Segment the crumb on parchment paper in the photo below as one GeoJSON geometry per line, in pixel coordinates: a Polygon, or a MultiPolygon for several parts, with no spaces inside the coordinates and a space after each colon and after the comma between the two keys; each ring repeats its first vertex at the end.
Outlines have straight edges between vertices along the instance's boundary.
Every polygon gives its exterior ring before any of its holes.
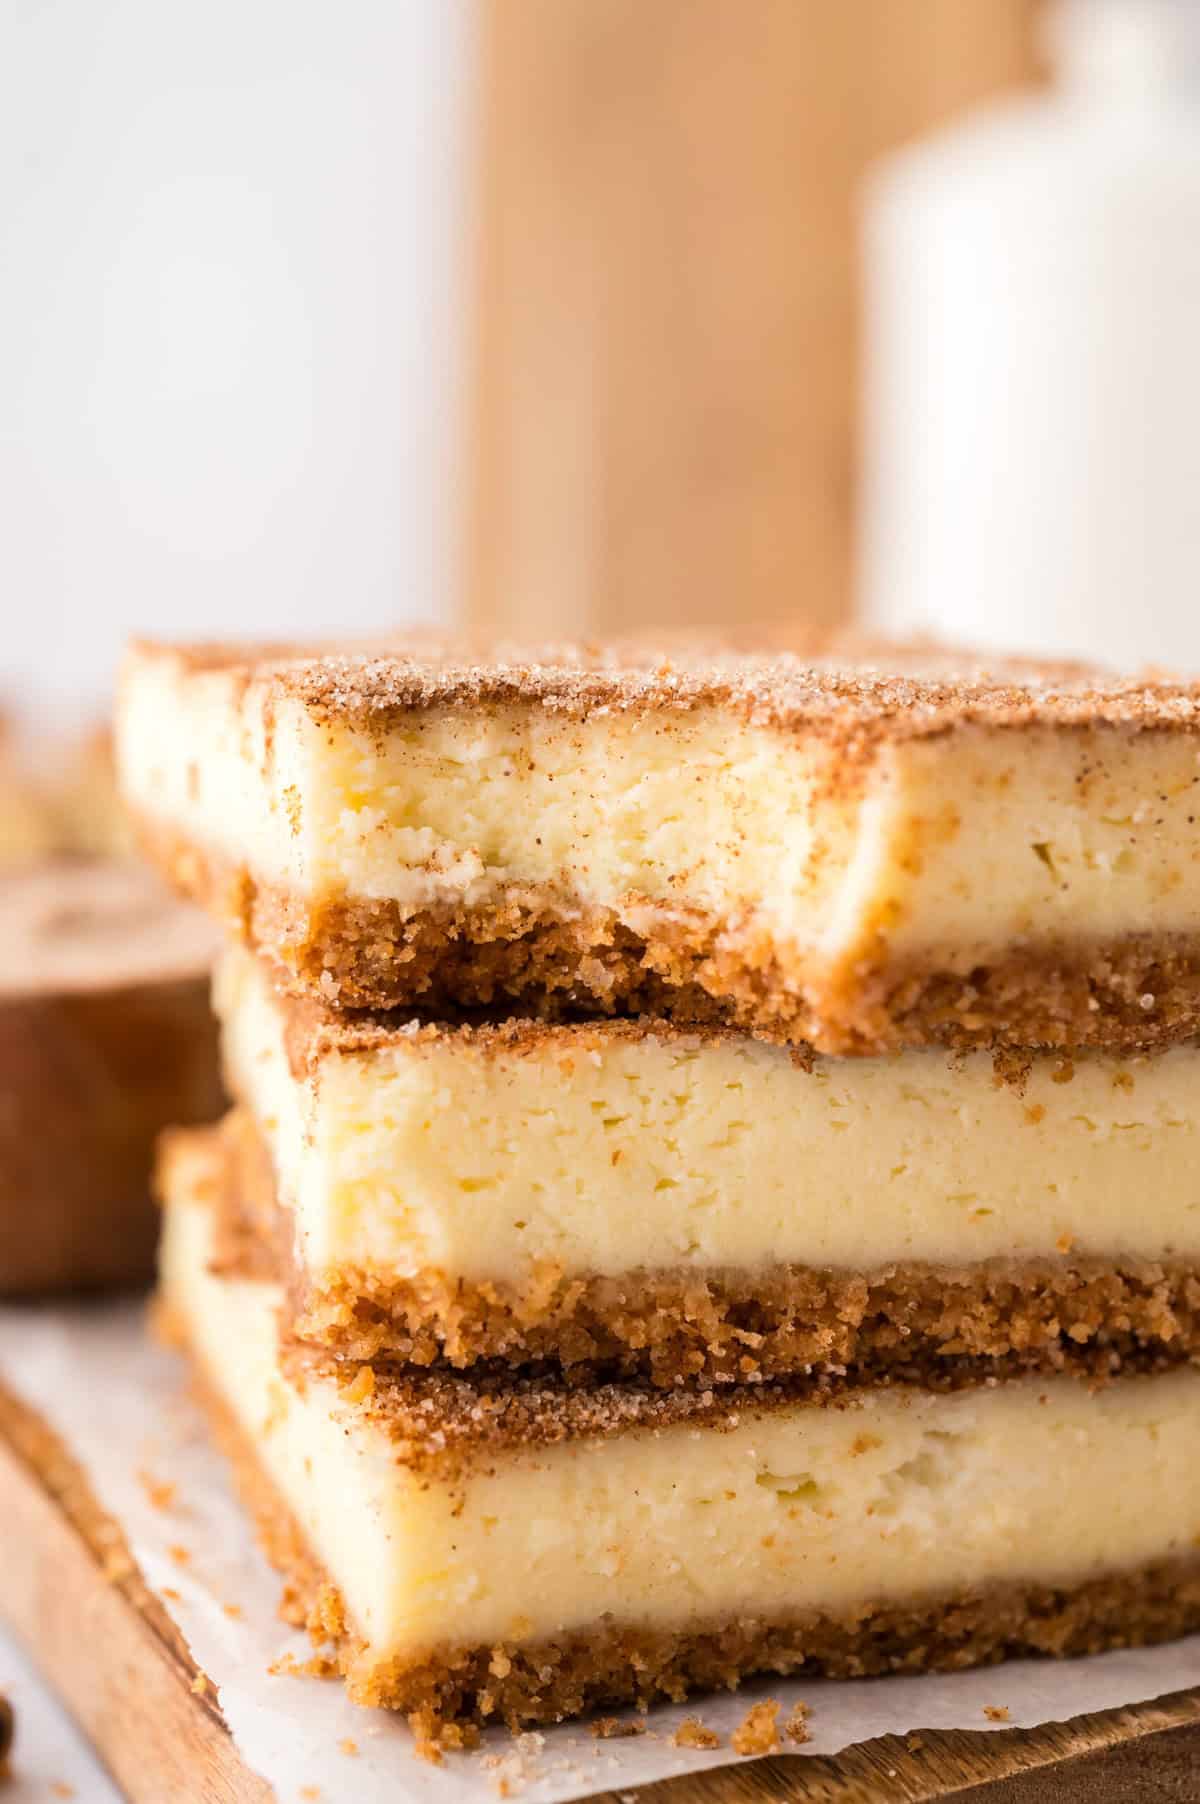
{"type": "Polygon", "coordinates": [[[329,1655],[315,1654],[302,1661],[289,1651],[285,1651],[265,1669],[270,1677],[283,1676],[306,1678],[327,1678],[336,1676],[339,1670],[335,1661],[329,1655]]]}
{"type": "Polygon", "coordinates": [[[672,1738],[673,1744],[677,1747],[693,1749],[713,1749],[721,1746],[721,1738],[716,1732],[707,1726],[697,1717],[687,1717],[677,1728],[672,1738]]]}
{"type": "Polygon", "coordinates": [[[736,1753],[743,1755],[765,1755],[779,1752],[780,1744],[777,1722],[781,1706],[777,1700],[765,1699],[751,1706],[732,1736],[730,1744],[736,1753]]]}
{"type": "Polygon", "coordinates": [[[139,1483],[152,1507],[161,1511],[170,1511],[176,1500],[178,1487],[175,1482],[156,1479],[148,1470],[141,1468],[136,1475],[139,1483]]]}
{"type": "Polygon", "coordinates": [[[408,1723],[414,1738],[414,1752],[416,1757],[435,1765],[442,1765],[445,1752],[455,1752],[473,1749],[479,1746],[480,1734],[478,1727],[472,1723],[436,1722],[428,1711],[417,1711],[408,1715],[408,1723]]]}
{"type": "Polygon", "coordinates": [[[1010,1712],[1008,1707],[996,1705],[984,1705],[983,1714],[988,1720],[999,1723],[1008,1722],[1010,1718],[1010,1712]]]}
{"type": "Polygon", "coordinates": [[[801,1701],[796,1701],[785,1722],[783,1732],[786,1739],[793,1745],[802,1745],[811,1740],[811,1732],[808,1726],[810,1711],[809,1706],[801,1701]]]}
{"type": "Polygon", "coordinates": [[[489,1754],[482,1757],[482,1767],[488,1772],[492,1789],[502,1798],[518,1796],[528,1783],[545,1776],[537,1758],[546,1744],[544,1735],[536,1731],[527,1731],[514,1736],[511,1748],[504,1754],[489,1754]]]}
{"type": "Polygon", "coordinates": [[[641,1735],[646,1732],[647,1724],[645,1718],[623,1719],[613,1716],[605,1716],[594,1719],[589,1725],[589,1734],[598,1739],[622,1738],[641,1735]]]}

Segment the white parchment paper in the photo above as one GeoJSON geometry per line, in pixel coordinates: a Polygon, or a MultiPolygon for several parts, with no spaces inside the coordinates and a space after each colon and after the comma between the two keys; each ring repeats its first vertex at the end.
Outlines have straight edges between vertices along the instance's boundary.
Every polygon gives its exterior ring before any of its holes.
{"type": "Polygon", "coordinates": [[[350,1706],[339,1684],[269,1671],[285,1653],[307,1659],[309,1644],[278,1621],[279,1580],[260,1555],[197,1413],[185,1394],[182,1362],[147,1338],[139,1305],[0,1308],[0,1377],[49,1420],[83,1466],[100,1503],[121,1523],[146,1582],[160,1594],[213,1685],[243,1760],[272,1785],[282,1804],[319,1797],[321,1804],[440,1804],[492,1800],[500,1789],[541,1804],[664,1777],[733,1759],[727,1740],[755,1696],[811,1706],[809,1753],[828,1754],[868,1737],[923,1728],[989,1729],[985,1706],[1007,1708],[1009,1725],[1029,1726],[1156,1697],[1200,1682],[1200,1636],[1167,1647],[1062,1663],[1025,1661],[974,1673],[850,1682],[767,1682],[739,1694],[651,1712],[647,1733],[632,1739],[596,1741],[583,1726],[566,1726],[515,1743],[503,1729],[488,1733],[481,1752],[450,1756],[440,1768],[415,1759],[407,1727],[383,1713],[350,1706]],[[722,1735],[722,1749],[708,1753],[673,1748],[671,1732],[690,1713],[722,1735]]]}

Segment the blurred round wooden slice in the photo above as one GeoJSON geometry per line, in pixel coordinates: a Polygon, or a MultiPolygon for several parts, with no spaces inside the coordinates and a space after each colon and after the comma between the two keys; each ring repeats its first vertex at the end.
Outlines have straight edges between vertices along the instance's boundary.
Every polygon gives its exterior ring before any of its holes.
{"type": "Polygon", "coordinates": [[[197,912],[166,894],[155,878],[135,865],[110,860],[58,859],[7,871],[0,878],[0,1296],[143,1282],[152,1273],[157,1224],[150,1186],[153,1144],[163,1126],[211,1121],[221,1110],[216,1031],[209,1005],[209,968],[215,945],[213,930],[197,912]]]}

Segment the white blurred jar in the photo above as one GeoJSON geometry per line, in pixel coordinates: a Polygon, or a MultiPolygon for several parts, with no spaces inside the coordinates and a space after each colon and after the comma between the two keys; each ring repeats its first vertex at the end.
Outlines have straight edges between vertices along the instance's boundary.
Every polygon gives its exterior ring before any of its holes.
{"type": "Polygon", "coordinates": [[[979,647],[1084,653],[1127,665],[1155,660],[1200,669],[1200,48],[1200,0],[1070,0],[1050,17],[1060,81],[1056,92],[981,111],[964,124],[891,159],[869,187],[865,227],[865,439],[860,578],[864,613],[889,633],[929,632],[979,647]]]}

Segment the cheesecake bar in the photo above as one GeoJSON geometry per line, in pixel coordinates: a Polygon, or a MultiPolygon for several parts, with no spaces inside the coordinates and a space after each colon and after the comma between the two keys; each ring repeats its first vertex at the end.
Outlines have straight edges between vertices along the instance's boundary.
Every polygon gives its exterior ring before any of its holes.
{"type": "Polygon", "coordinates": [[[656,1020],[454,1026],[341,1014],[277,993],[262,962],[234,948],[220,962],[215,989],[227,1086],[240,1108],[222,1133],[223,1217],[277,1244],[287,1265],[294,1332],[352,1358],[551,1360],[655,1378],[757,1379],[821,1365],[916,1369],[967,1356],[1113,1370],[1130,1351],[1156,1348],[1167,1358],[1200,1354],[1200,1048],[1190,1042],[1152,1054],[1029,1054],[1018,1060],[931,1048],[854,1061],[808,1056],[725,1029],[686,1029],[656,1020]]]}
{"type": "Polygon", "coordinates": [[[1094,1384],[1060,1375],[946,1390],[838,1385],[565,1389],[541,1380],[360,1369],[342,1379],[278,1336],[276,1283],[213,1270],[213,1173],[206,1139],[175,1138],[166,1161],[165,1315],[191,1357],[272,1557],[290,1573],[289,1596],[331,1648],[356,1701],[408,1711],[423,1732],[496,1717],[513,1725],[557,1720],[590,1707],[731,1685],[752,1672],[858,1674],[961,1666],[1019,1652],[1066,1654],[1150,1642],[1200,1625],[1200,1372],[1186,1367],[1094,1384]]]}
{"type": "Polygon", "coordinates": [[[155,1141],[166,1125],[211,1122],[222,1110],[215,1023],[209,1005],[209,970],[216,947],[212,924],[198,911],[179,901],[148,871],[112,861],[74,858],[33,863],[0,877],[0,1296],[147,1282],[153,1273],[158,1221],[150,1184],[155,1141]]]}
{"type": "Polygon", "coordinates": [[[894,651],[869,658],[564,650],[487,657],[405,645],[350,652],[139,645],[124,664],[117,727],[119,775],[144,842],[163,868],[271,959],[294,990],[343,1006],[472,1006],[668,1015],[683,1021],[718,1021],[834,1053],[863,1053],[920,1043],[1150,1046],[1200,1029],[1200,687],[1107,677],[1085,668],[1009,665],[988,671],[948,656],[894,651]]]}

